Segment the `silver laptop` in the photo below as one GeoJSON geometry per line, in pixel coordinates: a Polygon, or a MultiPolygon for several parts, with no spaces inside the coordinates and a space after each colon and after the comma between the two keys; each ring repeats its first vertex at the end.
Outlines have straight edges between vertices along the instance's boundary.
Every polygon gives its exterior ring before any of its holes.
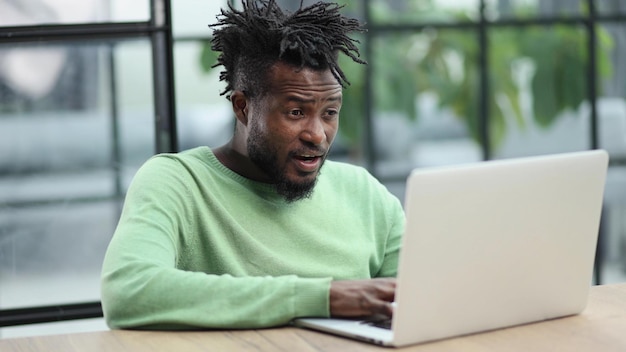
{"type": "Polygon", "coordinates": [[[544,156],[511,159],[448,167],[414,170],[408,179],[405,202],[407,221],[398,270],[394,315],[389,329],[379,328],[362,321],[312,318],[296,319],[294,325],[319,330],[387,346],[401,346],[463,335],[576,314],[585,308],[591,283],[609,154],[599,150],[544,156]]]}

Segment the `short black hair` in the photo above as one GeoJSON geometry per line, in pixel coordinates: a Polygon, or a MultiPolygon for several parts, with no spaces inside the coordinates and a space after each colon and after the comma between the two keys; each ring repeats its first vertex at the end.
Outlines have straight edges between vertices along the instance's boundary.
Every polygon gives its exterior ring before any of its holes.
{"type": "Polygon", "coordinates": [[[230,3],[227,10],[222,9],[217,18],[218,22],[209,26],[215,28],[211,42],[213,51],[221,52],[214,67],[222,65],[224,69],[220,74],[220,80],[225,81],[227,85],[221,96],[238,89],[252,99],[269,87],[265,79],[270,66],[280,61],[301,68],[305,67],[320,70],[329,69],[343,87],[350,84],[337,62],[339,52],[343,53],[356,62],[364,64],[356,44],[358,40],[348,37],[349,32],[365,32],[364,26],[357,20],[345,17],[338,11],[343,7],[335,3],[319,2],[304,8],[301,1],[299,9],[292,13],[282,10],[274,0],[242,0],[243,10],[237,11],[230,3]]]}

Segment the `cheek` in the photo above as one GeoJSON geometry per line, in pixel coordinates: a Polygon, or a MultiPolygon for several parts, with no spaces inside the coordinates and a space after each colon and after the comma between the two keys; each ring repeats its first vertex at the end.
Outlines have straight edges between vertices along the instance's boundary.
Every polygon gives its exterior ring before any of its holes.
{"type": "Polygon", "coordinates": [[[289,141],[293,139],[297,134],[297,129],[291,126],[284,124],[273,124],[275,125],[268,126],[267,130],[273,141],[282,142],[289,141]]]}
{"type": "Polygon", "coordinates": [[[293,147],[294,141],[298,141],[298,129],[288,124],[268,123],[265,130],[265,138],[267,142],[271,144],[276,151],[285,151],[285,150],[293,147]]]}
{"type": "Polygon", "coordinates": [[[325,133],[329,144],[333,141],[338,131],[338,122],[334,122],[329,124],[325,127],[325,133]]]}

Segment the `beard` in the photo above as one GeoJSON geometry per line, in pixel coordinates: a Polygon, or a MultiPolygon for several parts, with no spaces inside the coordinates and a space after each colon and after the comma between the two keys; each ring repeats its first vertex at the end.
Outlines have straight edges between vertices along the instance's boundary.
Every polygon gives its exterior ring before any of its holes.
{"type": "MultiPolygon", "coordinates": [[[[315,185],[317,181],[317,176],[311,180],[306,180],[298,182],[290,180],[286,174],[285,166],[280,167],[278,161],[278,150],[272,143],[260,130],[257,123],[252,122],[251,129],[247,141],[247,148],[248,156],[253,163],[269,176],[270,182],[274,187],[276,192],[285,199],[289,203],[311,197],[315,185]]],[[[323,164],[323,159],[320,169],[323,164]]]]}

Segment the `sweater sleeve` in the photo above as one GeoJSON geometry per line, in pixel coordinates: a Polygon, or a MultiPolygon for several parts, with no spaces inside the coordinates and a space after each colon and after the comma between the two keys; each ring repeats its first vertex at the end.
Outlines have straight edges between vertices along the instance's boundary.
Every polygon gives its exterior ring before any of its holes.
{"type": "MultiPolygon", "coordinates": [[[[186,222],[179,211],[172,211],[189,205],[184,201],[189,198],[183,187],[168,187],[168,170],[172,170],[171,165],[164,165],[162,160],[157,162],[152,159],[137,173],[127,194],[123,212],[118,226],[107,251],[103,265],[101,286],[104,315],[108,325],[113,328],[185,329],[196,328],[257,328],[283,325],[298,316],[329,316],[328,297],[331,278],[303,278],[292,275],[278,276],[248,276],[214,275],[202,272],[185,271],[177,268],[179,231],[185,231],[186,222]]],[[[176,177],[175,172],[169,171],[172,177],[176,177]]]]}
{"type": "Polygon", "coordinates": [[[404,232],[406,219],[404,211],[398,199],[390,194],[386,197],[389,199],[388,204],[386,204],[385,208],[388,212],[388,217],[390,226],[389,231],[387,234],[385,246],[385,254],[383,262],[379,271],[376,275],[376,277],[396,277],[398,265],[402,239],[404,232]]]}

